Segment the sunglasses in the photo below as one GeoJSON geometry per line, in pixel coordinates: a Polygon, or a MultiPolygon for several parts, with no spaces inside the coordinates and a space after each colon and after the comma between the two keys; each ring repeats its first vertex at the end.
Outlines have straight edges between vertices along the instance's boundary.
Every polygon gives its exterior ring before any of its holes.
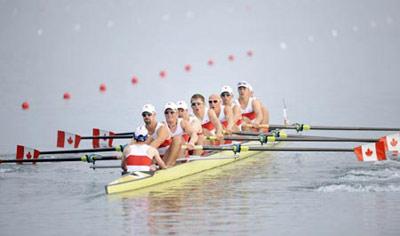
{"type": "Polygon", "coordinates": [[[165,115],[170,114],[174,114],[176,112],[174,111],[165,111],[164,113],[165,115]]]}
{"type": "Polygon", "coordinates": [[[218,100],[209,100],[209,104],[214,104],[212,103],[217,104],[218,102],[218,100]]]}
{"type": "Polygon", "coordinates": [[[199,102],[192,102],[191,105],[193,107],[197,105],[198,106],[199,106],[203,103],[199,102]]]}
{"type": "Polygon", "coordinates": [[[178,112],[183,112],[186,111],[182,108],[178,108],[178,112]]]}
{"type": "Polygon", "coordinates": [[[143,112],[142,115],[142,117],[147,117],[148,115],[148,117],[152,116],[152,113],[147,112],[143,112]]]}
{"type": "Polygon", "coordinates": [[[221,97],[227,97],[231,96],[231,94],[227,92],[225,92],[221,94],[221,97]]]}

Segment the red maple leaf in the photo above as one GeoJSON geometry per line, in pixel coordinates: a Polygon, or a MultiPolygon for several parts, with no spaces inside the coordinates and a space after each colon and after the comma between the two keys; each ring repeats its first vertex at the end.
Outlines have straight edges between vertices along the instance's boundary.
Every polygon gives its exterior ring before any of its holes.
{"type": "Polygon", "coordinates": [[[364,153],[368,156],[371,156],[373,153],[373,151],[368,148],[366,152],[364,153]]]}
{"type": "Polygon", "coordinates": [[[73,143],[73,140],[71,136],[70,136],[67,141],[70,145],[71,144],[73,143]]]}
{"type": "Polygon", "coordinates": [[[393,138],[390,143],[392,147],[393,147],[397,146],[398,142],[398,140],[397,140],[394,138],[393,138]]]}
{"type": "Polygon", "coordinates": [[[30,152],[29,151],[26,155],[27,160],[28,159],[31,159],[32,156],[30,152]]]}

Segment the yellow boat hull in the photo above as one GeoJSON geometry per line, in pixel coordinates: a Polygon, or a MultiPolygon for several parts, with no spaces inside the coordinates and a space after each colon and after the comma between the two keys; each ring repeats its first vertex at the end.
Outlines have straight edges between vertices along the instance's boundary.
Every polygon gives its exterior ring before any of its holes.
{"type": "MultiPolygon", "coordinates": [[[[196,160],[180,164],[168,169],[158,171],[153,174],[149,174],[141,172],[134,172],[123,176],[105,186],[106,194],[112,194],[136,190],[171,181],[202,172],[242,160],[258,154],[260,152],[254,151],[242,152],[237,154],[236,157],[232,151],[222,151],[204,158],[204,160],[196,160]]],[[[250,142],[245,145],[255,145],[260,144],[257,142],[250,142]]]]}

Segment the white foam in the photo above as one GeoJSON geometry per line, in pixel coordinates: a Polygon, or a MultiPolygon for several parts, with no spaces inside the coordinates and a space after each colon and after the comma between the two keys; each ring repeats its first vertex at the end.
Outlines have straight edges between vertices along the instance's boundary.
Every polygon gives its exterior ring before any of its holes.
{"type": "Polygon", "coordinates": [[[383,185],[371,184],[367,185],[357,184],[329,184],[331,185],[326,185],[318,187],[315,191],[324,192],[399,192],[400,190],[400,185],[388,184],[390,185],[383,185]]]}

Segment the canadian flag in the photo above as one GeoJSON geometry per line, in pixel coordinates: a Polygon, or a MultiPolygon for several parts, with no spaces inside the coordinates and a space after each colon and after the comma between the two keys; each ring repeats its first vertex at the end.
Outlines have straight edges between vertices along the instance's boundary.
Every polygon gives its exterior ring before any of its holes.
{"type": "Polygon", "coordinates": [[[34,159],[38,159],[40,153],[38,150],[31,148],[20,145],[17,145],[16,154],[16,160],[20,160],[29,159],[27,160],[34,159]]]}
{"type": "MultiPolygon", "coordinates": [[[[111,138],[104,138],[100,139],[93,139],[92,143],[93,147],[93,148],[108,147],[112,147],[113,145],[113,139],[111,138]]],[[[114,132],[110,131],[102,130],[97,128],[93,128],[92,133],[94,137],[105,136],[114,136],[115,134],[114,132]]]]}
{"type": "Polygon", "coordinates": [[[400,138],[400,133],[396,133],[396,134],[389,135],[381,138],[380,141],[383,141],[385,145],[385,150],[392,152],[393,155],[398,155],[400,151],[400,142],[399,144],[400,138]]]}
{"type": "Polygon", "coordinates": [[[59,130],[58,129],[57,138],[57,147],[62,148],[78,148],[80,143],[81,137],[81,136],[67,132],[59,130]]]}
{"type": "Polygon", "coordinates": [[[385,147],[385,145],[383,141],[377,141],[379,142],[366,144],[355,148],[354,151],[359,161],[377,161],[386,160],[385,147]]]}

